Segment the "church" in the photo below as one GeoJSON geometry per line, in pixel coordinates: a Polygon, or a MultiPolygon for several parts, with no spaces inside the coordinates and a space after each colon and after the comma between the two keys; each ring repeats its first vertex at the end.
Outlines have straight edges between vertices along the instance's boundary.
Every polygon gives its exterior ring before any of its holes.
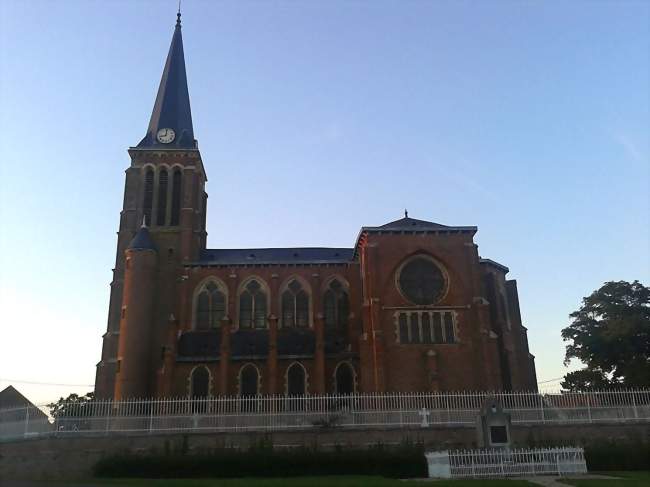
{"type": "Polygon", "coordinates": [[[95,392],[98,399],[278,395],[304,395],[475,390],[537,390],[536,372],[520,313],[516,281],[507,278],[508,267],[478,255],[475,226],[451,226],[408,217],[375,226],[363,226],[350,248],[267,248],[207,249],[207,171],[193,129],[179,13],[146,135],[128,151],[131,161],[126,171],[123,206],[120,216],[116,261],[111,284],[108,324],[96,373],[95,392]]]}

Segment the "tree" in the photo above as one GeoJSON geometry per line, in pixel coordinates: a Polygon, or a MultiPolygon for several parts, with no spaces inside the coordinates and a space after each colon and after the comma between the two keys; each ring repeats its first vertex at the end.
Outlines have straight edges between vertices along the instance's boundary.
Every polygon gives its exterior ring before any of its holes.
{"type": "Polygon", "coordinates": [[[76,394],[71,394],[66,398],[61,397],[58,401],[47,405],[50,410],[51,417],[57,418],[71,416],[79,411],[88,404],[94,401],[94,392],[87,392],[83,397],[76,394]]]}
{"type": "Polygon", "coordinates": [[[561,387],[570,390],[581,390],[608,387],[650,387],[650,288],[645,287],[638,281],[631,282],[619,281],[605,283],[602,287],[583,299],[581,308],[569,315],[573,322],[561,332],[563,340],[570,342],[566,347],[565,366],[574,357],[585,363],[586,368],[566,375],[561,387]]]}

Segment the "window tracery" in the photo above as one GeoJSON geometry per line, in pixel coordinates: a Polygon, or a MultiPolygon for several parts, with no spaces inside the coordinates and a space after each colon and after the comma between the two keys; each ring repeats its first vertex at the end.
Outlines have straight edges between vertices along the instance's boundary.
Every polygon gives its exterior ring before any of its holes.
{"type": "Polygon", "coordinates": [[[303,288],[302,284],[296,279],[292,279],[283,292],[281,298],[282,327],[300,327],[304,328],[309,326],[309,296],[303,288]]]}
{"type": "Polygon", "coordinates": [[[262,328],[266,328],[267,306],[267,296],[261,284],[255,279],[251,279],[245,286],[241,292],[239,298],[239,327],[243,329],[262,328]]]}

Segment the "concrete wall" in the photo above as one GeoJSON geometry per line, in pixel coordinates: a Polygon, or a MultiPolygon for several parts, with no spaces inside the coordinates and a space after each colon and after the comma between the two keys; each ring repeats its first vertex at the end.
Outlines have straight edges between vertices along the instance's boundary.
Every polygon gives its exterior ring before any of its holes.
{"type": "MultiPolygon", "coordinates": [[[[327,449],[339,446],[350,448],[364,448],[378,444],[395,445],[408,441],[422,443],[429,449],[436,450],[477,447],[477,433],[473,427],[429,427],[409,429],[327,429],[266,433],[205,433],[165,435],[118,436],[35,439],[0,444],[0,479],[8,480],[27,479],[80,479],[90,477],[93,465],[104,456],[119,453],[132,452],[137,453],[179,451],[185,446],[190,453],[222,448],[245,448],[259,443],[263,440],[272,442],[276,448],[285,448],[305,446],[327,449]]],[[[600,440],[635,441],[650,442],[650,423],[623,424],[573,425],[513,425],[511,430],[514,446],[539,445],[583,445],[600,440]]]]}

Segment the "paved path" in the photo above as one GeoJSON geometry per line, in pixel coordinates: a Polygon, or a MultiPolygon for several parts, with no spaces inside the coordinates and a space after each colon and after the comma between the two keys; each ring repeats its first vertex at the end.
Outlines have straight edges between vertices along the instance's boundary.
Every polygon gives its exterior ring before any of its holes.
{"type": "MultiPolygon", "coordinates": [[[[525,477],[520,479],[525,480],[529,482],[534,484],[539,485],[546,487],[565,487],[569,484],[561,483],[562,477],[554,476],[540,476],[536,477],[525,477]]],[[[585,474],[577,476],[570,478],[589,479],[601,479],[599,480],[613,479],[618,478],[609,476],[592,474],[585,474]]]]}

